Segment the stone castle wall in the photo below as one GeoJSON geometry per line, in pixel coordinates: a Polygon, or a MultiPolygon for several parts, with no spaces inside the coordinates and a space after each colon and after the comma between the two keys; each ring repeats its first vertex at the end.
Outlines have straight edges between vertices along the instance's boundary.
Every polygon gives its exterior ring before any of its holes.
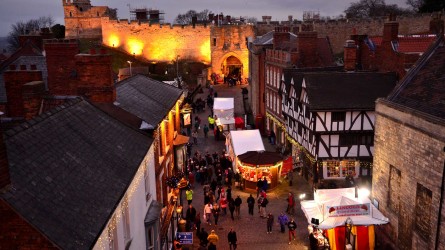
{"type": "Polygon", "coordinates": [[[104,6],[93,6],[86,10],[82,10],[82,11],[73,5],[64,5],[65,29],[65,38],[100,38],[102,34],[101,29],[102,26],[101,21],[102,17],[107,15],[108,7],[104,6]]]}
{"type": "MultiPolygon", "coordinates": [[[[314,23],[314,30],[318,32],[318,37],[324,37],[329,36],[329,38],[334,54],[341,53],[346,40],[349,40],[351,35],[356,34],[366,34],[372,36],[383,36],[383,27],[386,20],[384,17],[379,19],[359,20],[346,21],[348,20],[323,23],[314,23]]],[[[432,17],[430,15],[422,15],[410,17],[397,17],[397,21],[399,22],[399,35],[406,35],[425,32],[429,31],[429,23],[432,17]]]]}
{"type": "Polygon", "coordinates": [[[168,24],[155,24],[141,23],[134,21],[130,23],[126,20],[110,20],[107,16],[102,19],[102,38],[103,44],[120,49],[136,56],[139,56],[152,61],[169,61],[176,60],[176,56],[179,56],[180,60],[184,59],[194,60],[207,63],[210,63],[210,27],[202,25],[190,26],[185,26],[177,25],[171,26],[168,24]]]}
{"type": "MultiPolygon", "coordinates": [[[[389,218],[389,224],[380,227],[384,235],[399,249],[434,249],[435,243],[441,194],[440,190],[445,159],[444,149],[445,141],[445,127],[439,123],[428,121],[406,110],[384,104],[378,101],[376,108],[377,115],[376,120],[374,164],[373,172],[372,195],[379,203],[379,210],[389,218]],[[432,191],[431,208],[424,207],[424,211],[416,210],[416,203],[417,183],[432,191]],[[400,188],[393,194],[400,197],[398,205],[389,205],[391,166],[400,171],[400,188]],[[419,225],[429,233],[427,239],[419,233],[419,225]],[[416,216],[420,216],[420,223],[416,223],[416,216]],[[398,207],[397,211],[394,211],[394,207],[398,207]]],[[[445,229],[445,223],[441,222],[440,238],[444,240],[445,229]]],[[[443,249],[445,245],[442,240],[438,249],[443,249]]],[[[391,202],[395,202],[394,196],[391,202]]]]}

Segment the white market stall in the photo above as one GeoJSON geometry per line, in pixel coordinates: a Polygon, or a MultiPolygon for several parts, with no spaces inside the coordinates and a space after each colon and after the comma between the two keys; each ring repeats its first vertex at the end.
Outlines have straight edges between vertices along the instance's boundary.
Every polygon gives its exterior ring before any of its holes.
{"type": "Polygon", "coordinates": [[[345,236],[348,229],[347,224],[351,228],[350,232],[354,235],[355,241],[355,249],[374,249],[374,225],[380,225],[388,223],[389,219],[384,216],[372,203],[368,197],[360,197],[356,198],[356,192],[355,188],[343,188],[341,189],[319,189],[314,192],[314,200],[301,201],[301,206],[309,224],[317,224],[318,229],[324,230],[325,234],[329,240],[330,249],[344,249],[346,242],[345,236]]]}
{"type": "Polygon", "coordinates": [[[237,159],[236,161],[237,156],[245,153],[249,151],[265,151],[265,149],[259,130],[242,130],[238,131],[234,130],[235,131],[230,131],[226,137],[226,150],[227,154],[231,157],[235,168],[237,168],[236,163],[237,165],[237,159]]]}
{"type": "Polygon", "coordinates": [[[213,113],[216,117],[215,124],[216,122],[217,127],[221,128],[222,131],[236,130],[235,129],[234,104],[234,98],[214,98],[213,111],[213,113]]]}

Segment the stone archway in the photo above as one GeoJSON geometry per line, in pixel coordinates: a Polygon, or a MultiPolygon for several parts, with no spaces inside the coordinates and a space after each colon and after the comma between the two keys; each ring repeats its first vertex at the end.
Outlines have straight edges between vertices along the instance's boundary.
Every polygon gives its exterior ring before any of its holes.
{"type": "Polygon", "coordinates": [[[231,55],[224,60],[221,65],[221,69],[222,73],[226,76],[235,76],[237,77],[242,76],[243,72],[243,65],[241,61],[235,56],[231,55]]]}

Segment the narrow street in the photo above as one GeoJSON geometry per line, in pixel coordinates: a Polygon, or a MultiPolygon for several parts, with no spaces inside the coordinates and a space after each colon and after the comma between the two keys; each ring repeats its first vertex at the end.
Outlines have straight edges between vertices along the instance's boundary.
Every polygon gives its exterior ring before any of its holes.
{"type": "MultiPolygon", "coordinates": [[[[300,207],[298,196],[304,192],[307,199],[312,199],[311,187],[302,177],[295,173],[293,186],[289,186],[287,180],[283,180],[277,187],[266,194],[269,201],[267,208],[267,212],[271,212],[274,217],[274,224],[272,234],[267,234],[266,225],[266,219],[259,216],[257,204],[255,204],[254,211],[254,215],[249,215],[246,199],[252,193],[256,201],[256,191],[242,191],[232,185],[232,197],[236,198],[239,194],[242,199],[240,219],[231,220],[229,212],[227,208],[227,216],[222,211],[217,227],[213,222],[210,226],[202,220],[204,204],[203,186],[195,181],[193,200],[192,204],[198,212],[196,213],[201,213],[202,226],[209,233],[213,229],[219,237],[217,245],[217,249],[229,249],[227,235],[231,227],[236,231],[238,242],[238,249],[308,249],[309,243],[307,225],[307,221],[300,207]],[[288,230],[286,226],[286,233],[281,233],[277,218],[280,213],[286,211],[287,205],[286,197],[287,199],[288,192],[294,192],[297,203],[295,208],[296,214],[294,218],[298,225],[296,233],[297,237],[289,246],[288,242],[288,230]]],[[[203,156],[207,151],[211,154],[216,151],[219,155],[225,147],[225,140],[216,141],[212,131],[209,132],[208,138],[204,138],[202,128],[204,124],[208,124],[207,118],[210,112],[207,106],[203,113],[193,113],[193,117],[197,115],[201,118],[201,128],[198,133],[198,145],[193,145],[192,152],[192,156],[198,149],[203,156]]],[[[244,114],[241,90],[241,86],[229,87],[226,85],[215,85],[214,90],[218,93],[218,97],[235,97],[235,116],[240,116],[244,114]]],[[[192,249],[198,249],[199,243],[199,239],[194,233],[194,245],[183,245],[192,249]]],[[[270,145],[266,137],[263,138],[264,145],[267,151],[275,151],[274,146],[270,145]]],[[[200,98],[205,99],[209,93],[209,89],[204,88],[204,93],[199,93],[194,99],[200,98]]],[[[184,205],[184,217],[187,207],[187,202],[184,191],[181,199],[184,205]]]]}

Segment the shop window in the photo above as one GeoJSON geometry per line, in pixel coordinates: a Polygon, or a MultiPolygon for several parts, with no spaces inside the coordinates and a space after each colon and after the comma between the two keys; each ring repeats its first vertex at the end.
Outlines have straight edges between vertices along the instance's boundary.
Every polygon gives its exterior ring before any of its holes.
{"type": "Polygon", "coordinates": [[[432,230],[431,226],[432,196],[432,191],[417,182],[416,202],[415,213],[415,230],[424,240],[428,241],[430,237],[432,230]]]}
{"type": "Polygon", "coordinates": [[[349,161],[345,160],[340,162],[341,167],[341,171],[342,177],[347,177],[345,176],[352,175],[354,177],[356,177],[356,172],[355,161],[349,161]]]}
{"type": "Polygon", "coordinates": [[[391,165],[390,164],[389,184],[388,203],[389,207],[393,212],[398,213],[399,211],[400,202],[401,184],[401,171],[395,167],[391,165]]]}
{"type": "Polygon", "coordinates": [[[327,161],[327,168],[326,166],[327,173],[327,177],[340,177],[340,162],[338,161],[327,161]]]}
{"type": "Polygon", "coordinates": [[[346,113],[344,112],[332,112],[332,121],[335,122],[343,122],[345,121],[346,113]]]}

